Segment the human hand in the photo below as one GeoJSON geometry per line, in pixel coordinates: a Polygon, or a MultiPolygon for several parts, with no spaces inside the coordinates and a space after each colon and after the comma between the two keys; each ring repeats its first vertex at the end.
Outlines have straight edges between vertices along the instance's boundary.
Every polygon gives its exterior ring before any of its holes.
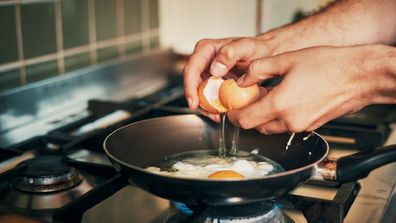
{"type": "MultiPolygon", "coordinates": [[[[251,60],[270,55],[271,50],[265,40],[258,38],[227,38],[225,39],[205,39],[198,42],[192,55],[184,68],[184,83],[185,95],[191,110],[196,110],[199,105],[199,101],[197,89],[200,83],[211,74],[218,77],[229,76],[237,77],[246,72],[251,60]]],[[[215,114],[211,114],[205,111],[199,110],[202,113],[215,121],[219,121],[219,116],[215,114]]]]}
{"type": "Polygon", "coordinates": [[[384,46],[368,46],[342,47],[315,47],[286,53],[271,57],[255,60],[250,64],[247,74],[242,76],[238,81],[239,86],[248,86],[258,82],[278,75],[283,77],[282,81],[257,102],[242,110],[228,112],[229,119],[235,124],[245,129],[256,128],[263,134],[274,133],[310,131],[316,129],[328,121],[348,113],[357,111],[369,104],[378,102],[379,87],[393,83],[382,76],[383,68],[380,64],[383,57],[378,53],[384,46]]]}

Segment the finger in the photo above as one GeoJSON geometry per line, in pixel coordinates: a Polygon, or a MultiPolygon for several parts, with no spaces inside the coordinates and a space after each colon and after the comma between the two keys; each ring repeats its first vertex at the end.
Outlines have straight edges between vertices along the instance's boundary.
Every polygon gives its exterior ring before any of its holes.
{"type": "Polygon", "coordinates": [[[277,119],[276,119],[263,124],[262,124],[255,128],[261,133],[264,134],[276,134],[288,132],[288,128],[285,122],[281,120],[277,119]]]}
{"type": "Polygon", "coordinates": [[[209,47],[205,47],[205,48],[192,55],[187,63],[184,68],[183,74],[183,78],[185,95],[188,102],[190,110],[196,110],[199,104],[198,92],[197,91],[199,85],[202,80],[201,73],[207,68],[207,64],[210,56],[214,54],[209,47]]]}
{"type": "Polygon", "coordinates": [[[287,73],[290,68],[292,64],[293,58],[292,54],[284,54],[276,56],[258,59],[251,62],[248,69],[247,73],[241,76],[241,77],[237,82],[239,86],[244,87],[250,86],[264,80],[271,78],[275,76],[281,76],[287,73]]]}
{"type": "Polygon", "coordinates": [[[250,64],[250,61],[239,61],[241,62],[237,62],[235,66],[230,70],[231,72],[237,74],[239,77],[246,73],[250,64]]]}
{"type": "Polygon", "coordinates": [[[230,79],[234,79],[235,80],[239,78],[240,77],[236,74],[232,72],[228,72],[227,74],[223,76],[224,81],[225,80],[230,79]]]}
{"type": "Polygon", "coordinates": [[[200,108],[198,108],[197,111],[203,115],[207,117],[213,121],[218,123],[220,120],[220,116],[221,115],[217,114],[210,113],[200,108]]]}
{"type": "Polygon", "coordinates": [[[263,41],[251,38],[243,38],[241,39],[235,40],[223,46],[219,51],[213,61],[211,65],[210,70],[211,74],[218,77],[222,77],[240,61],[248,60],[249,61],[254,58],[269,56],[270,52],[268,45],[263,41]]]}
{"type": "Polygon", "coordinates": [[[185,95],[188,102],[190,110],[196,110],[199,104],[199,100],[198,96],[197,89],[202,79],[201,75],[204,71],[208,69],[210,63],[214,57],[217,50],[223,45],[232,40],[232,38],[225,38],[227,39],[215,40],[202,40],[198,42],[196,46],[192,55],[191,55],[189,60],[184,67],[183,76],[185,95]]]}
{"type": "Polygon", "coordinates": [[[271,100],[269,96],[265,96],[255,103],[241,110],[229,111],[227,115],[230,121],[235,125],[239,126],[244,129],[249,129],[254,128],[262,124],[262,123],[266,123],[273,120],[277,118],[277,114],[272,106],[271,100]]]}
{"type": "Polygon", "coordinates": [[[266,95],[267,95],[269,91],[267,89],[263,87],[259,87],[259,97],[262,98],[266,95]]]}

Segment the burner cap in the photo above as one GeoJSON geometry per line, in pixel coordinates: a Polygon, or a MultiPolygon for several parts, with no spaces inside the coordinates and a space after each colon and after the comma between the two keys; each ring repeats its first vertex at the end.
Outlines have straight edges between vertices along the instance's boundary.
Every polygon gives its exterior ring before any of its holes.
{"type": "Polygon", "coordinates": [[[62,156],[42,156],[41,157],[33,158],[22,163],[27,166],[27,169],[14,179],[13,182],[14,187],[22,191],[29,192],[51,192],[63,190],[70,188],[78,184],[82,181],[82,178],[75,168],[68,165],[62,156]]]}
{"type": "Polygon", "coordinates": [[[220,206],[202,206],[188,207],[184,204],[176,202],[172,202],[177,211],[172,213],[165,218],[164,223],[175,223],[191,221],[210,223],[225,222],[225,223],[238,222],[258,223],[271,222],[287,223],[292,222],[287,219],[274,201],[266,201],[262,202],[236,205],[220,206]]]}
{"type": "MultiPolygon", "coordinates": [[[[210,206],[206,208],[208,209],[207,214],[211,217],[219,218],[226,217],[245,217],[261,215],[269,212],[275,208],[276,206],[276,202],[270,200],[268,201],[260,202],[243,204],[235,205],[213,206],[210,206]]],[[[202,209],[202,207],[196,206],[191,206],[187,207],[189,208],[193,211],[202,209]]]]}

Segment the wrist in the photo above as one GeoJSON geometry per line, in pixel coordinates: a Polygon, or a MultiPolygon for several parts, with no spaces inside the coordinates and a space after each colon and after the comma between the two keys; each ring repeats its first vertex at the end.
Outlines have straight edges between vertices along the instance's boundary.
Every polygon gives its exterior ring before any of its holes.
{"type": "Polygon", "coordinates": [[[363,60],[367,67],[368,71],[370,84],[368,97],[370,101],[370,104],[387,104],[396,103],[396,48],[384,45],[368,45],[368,50],[364,53],[365,57],[363,60]]]}
{"type": "Polygon", "coordinates": [[[270,49],[271,49],[272,55],[276,55],[291,51],[293,51],[305,48],[315,46],[309,43],[309,38],[303,36],[305,24],[301,24],[299,23],[291,24],[278,28],[269,31],[258,36],[260,40],[266,41],[270,49]]]}

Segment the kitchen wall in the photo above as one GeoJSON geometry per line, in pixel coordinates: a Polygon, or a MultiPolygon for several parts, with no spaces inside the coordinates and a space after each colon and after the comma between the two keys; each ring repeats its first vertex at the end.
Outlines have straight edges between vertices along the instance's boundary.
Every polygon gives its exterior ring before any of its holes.
{"type": "Polygon", "coordinates": [[[171,47],[177,52],[187,54],[191,52],[196,42],[203,38],[218,38],[232,36],[250,36],[255,34],[256,4],[256,0],[160,0],[160,18],[161,22],[160,33],[162,46],[171,47]]]}
{"type": "Polygon", "coordinates": [[[261,25],[260,32],[264,32],[284,25],[289,23],[297,19],[302,16],[310,14],[316,11],[325,6],[333,0],[262,0],[261,15],[261,25]]]}
{"type": "Polygon", "coordinates": [[[298,15],[315,11],[332,0],[160,0],[160,19],[161,23],[160,32],[161,39],[160,40],[162,46],[171,47],[179,53],[190,54],[193,49],[196,42],[203,38],[218,38],[234,36],[254,36],[258,32],[263,32],[283,25],[291,22],[298,15]]]}
{"type": "Polygon", "coordinates": [[[218,38],[232,36],[253,36],[258,32],[262,32],[291,22],[299,14],[312,12],[331,0],[0,0],[0,92],[55,76],[67,74],[72,71],[90,66],[156,49],[160,45],[165,48],[173,48],[177,53],[187,54],[191,53],[196,42],[203,38],[218,38]]]}
{"type": "Polygon", "coordinates": [[[102,63],[119,58],[152,50],[159,46],[159,23],[158,0],[0,0],[0,92],[9,89],[59,75],[65,74],[74,70],[102,63]]]}

